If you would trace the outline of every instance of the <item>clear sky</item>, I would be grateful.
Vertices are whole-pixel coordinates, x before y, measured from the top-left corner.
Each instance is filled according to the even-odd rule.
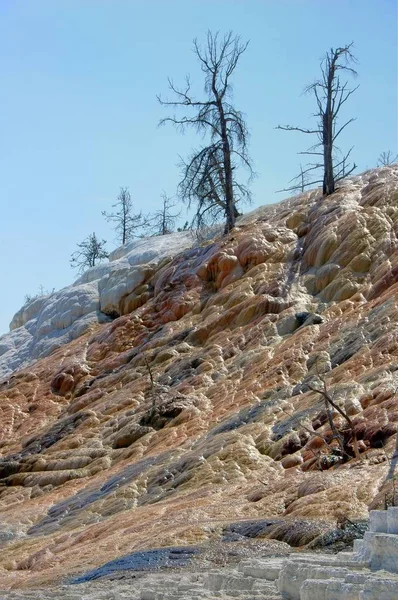
[[[204,39],[206,29],[235,32],[250,42],[234,76],[235,105],[245,113],[251,134],[250,150],[258,176],[253,185],[253,207],[283,199],[275,190],[283,188],[296,173],[301,159],[296,153],[308,146],[308,136],[274,130],[277,123],[310,126],[309,116],[315,108],[312,99],[300,93],[319,74],[319,60],[327,49],[354,41],[360,88],[345,105],[344,117],[358,118],[345,132],[342,147],[355,145],[353,156],[360,171],[375,165],[382,150],[397,151],[397,2],[391,0],[0,0],[0,203],[1,295],[0,332],[6,332],[12,315],[22,306],[25,293],[36,294],[40,285],[58,289],[72,282],[76,276],[68,261],[77,244],[93,231],[109,241],[109,249],[115,248],[113,232],[101,215],[101,210],[110,210],[121,186],[128,186],[138,207],[146,211],[157,209],[162,189],[172,196],[179,180],[178,157],[201,143],[194,133],[181,136],[170,127],[158,128],[156,123],[168,112],[157,103],[155,94],[167,92],[167,75],[178,84],[190,72],[197,90],[201,91],[202,75],[192,50],[192,38]]]

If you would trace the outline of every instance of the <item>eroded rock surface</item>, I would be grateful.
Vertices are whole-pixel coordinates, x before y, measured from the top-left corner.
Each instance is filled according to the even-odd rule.
[[[374,170],[348,180],[340,190],[325,200],[315,190],[244,215],[229,236],[197,244],[186,241],[172,257],[170,253],[154,259],[147,241],[149,255],[144,259],[126,257],[118,282],[116,267],[100,266],[95,274],[87,273],[77,285],[101,288],[94,310],[108,310],[113,322],[96,324],[26,368],[16,372],[0,383],[0,525],[9,527],[0,557],[0,579],[4,588],[37,586],[90,571],[134,553],[163,547],[192,546],[238,539],[275,539],[297,547],[323,540],[347,518],[351,521],[366,519],[369,507],[379,508],[392,493],[388,457],[393,454],[398,421],[397,391],[398,381],[398,166]],[[354,460],[352,433],[337,412],[332,418],[342,432],[346,456],[338,455],[322,397],[308,386],[321,374],[330,393],[351,417],[355,429],[361,460]],[[14,330],[22,339],[34,318],[30,312],[24,325]],[[47,304],[39,303],[37,315],[45,313]],[[137,264],[145,265],[139,278],[135,272]]]
[[[111,253],[109,259],[109,263],[103,263],[88,270],[71,285],[49,295],[37,298],[24,305],[14,316],[10,325],[10,333],[0,336],[0,377],[3,377],[41,357],[45,356],[91,329],[98,323],[104,323],[115,317],[128,313],[145,303],[152,295],[151,287],[147,283],[157,266],[165,264],[175,255],[194,243],[194,237],[189,231],[167,235],[167,240],[163,237],[152,238],[149,247],[147,239],[135,240]]]

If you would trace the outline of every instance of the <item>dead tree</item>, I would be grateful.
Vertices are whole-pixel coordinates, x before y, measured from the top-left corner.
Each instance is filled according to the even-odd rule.
[[[72,253],[70,261],[72,268],[78,268],[81,274],[86,268],[90,268],[95,266],[100,262],[108,257],[108,253],[105,248],[106,240],[99,240],[94,232],[87,237],[87,238],[77,245],[79,249],[73,253]]]
[[[221,166],[222,160],[222,154],[218,148],[212,146],[208,146],[193,154],[187,163],[181,162],[183,178],[178,187],[179,196],[187,203],[190,209],[192,205],[196,206],[194,217],[192,221],[192,226],[198,229],[213,225],[228,214],[228,207],[225,194],[225,179],[224,172]],[[233,186],[234,201],[233,206],[233,214],[234,222],[240,214],[237,207],[241,202],[250,200],[250,193],[247,187],[233,179]]]
[[[305,185],[323,184],[323,195],[330,195],[335,191],[336,183],[353,172],[356,167],[355,163],[349,168],[347,161],[351,153],[352,148],[344,155],[342,160],[336,160],[335,154],[337,138],[347,126],[356,119],[351,118],[342,125],[338,125],[338,120],[341,108],[358,87],[348,89],[348,82],[342,82],[340,78],[340,72],[344,71],[354,76],[358,74],[348,65],[356,61],[351,52],[352,43],[341,48],[331,48],[326,54],[321,63],[321,77],[304,90],[313,93],[317,104],[317,111],[314,116],[318,119],[317,127],[313,129],[278,125],[277,129],[292,131],[298,131],[303,133],[317,136],[319,142],[300,154],[321,157],[314,163],[310,163],[307,172],[323,167],[323,178]]]
[[[392,152],[389,150],[381,153],[379,156],[377,165],[380,166],[388,166],[397,162],[398,160],[398,154],[394,156]]]
[[[221,199],[226,220],[225,231],[230,231],[235,225],[238,198],[236,192],[239,188],[236,177],[237,169],[239,164],[247,167],[251,177],[253,173],[247,150],[248,132],[243,115],[231,103],[232,89],[230,80],[241,56],[247,48],[248,43],[242,43],[239,36],[234,36],[231,31],[221,39],[218,33],[213,34],[209,31],[204,49],[194,40],[194,52],[200,63],[205,79],[205,93],[207,97],[203,100],[196,100],[191,91],[191,82],[187,76],[185,89],[178,89],[169,78],[169,87],[176,98],[170,102],[158,96],[160,104],[178,109],[182,107],[194,113],[180,117],[174,116],[162,119],[160,124],[170,122],[183,132],[188,127],[193,127],[198,133],[209,136],[209,143],[193,155],[183,167],[183,180],[179,188],[180,194],[189,205],[193,201],[198,203],[199,215],[203,215],[204,211],[211,212],[217,204],[216,195]]]
[[[333,437],[338,443],[343,453],[346,453],[345,450],[343,437],[341,433],[337,428],[333,420],[332,409],[338,412],[346,422],[351,432],[352,445],[356,459],[362,460],[358,448],[358,442],[354,424],[346,411],[341,408],[335,401],[328,389],[325,378],[318,373],[318,377],[322,384],[322,388],[316,387],[308,383],[307,385],[309,389],[321,395],[324,400],[325,409]]]
[[[137,214],[133,214],[133,204],[130,193],[127,187],[121,187],[120,192],[117,198],[117,202],[111,207],[119,209],[115,212],[109,213],[103,210],[101,214],[105,217],[107,221],[115,224],[114,229],[117,235],[117,240],[123,245],[130,241],[135,237],[138,237],[137,234],[146,224],[146,220],[141,211]]]
[[[308,427],[304,425],[303,421],[295,416],[293,412],[290,412],[282,408],[282,411],[290,417],[296,423],[298,427],[302,429],[309,434],[310,437],[314,437],[320,439],[326,446],[330,453],[333,452],[333,448],[328,442],[325,436],[315,431],[312,427]],[[316,460],[316,464],[319,470],[323,470],[322,467],[322,457],[320,451],[316,452],[310,448],[310,450]]]
[[[173,202],[171,198],[163,191],[161,195],[162,201],[162,207],[151,216],[148,217],[148,229],[152,235],[157,236],[166,235],[172,233],[175,229],[175,225],[176,221],[180,215],[181,211],[177,213],[172,213],[171,210],[177,206],[178,202]]]

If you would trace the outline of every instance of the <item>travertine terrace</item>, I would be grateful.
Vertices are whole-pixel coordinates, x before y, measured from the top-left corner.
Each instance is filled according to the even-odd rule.
[[[273,205],[264,206],[242,217],[230,235],[201,242],[195,239],[176,255],[151,263],[133,290],[114,286],[108,316],[91,321],[80,336],[4,379],[0,385],[0,545],[0,589],[25,588],[64,581],[136,551],[173,546],[195,547],[244,537],[249,521],[257,525],[256,541],[271,538],[297,546],[313,543],[338,522],[366,518],[369,508],[381,508],[392,493],[391,473],[398,419],[398,165],[392,165],[348,179],[335,194],[325,199],[315,190]],[[329,445],[331,433],[320,395],[307,387],[320,373],[332,394],[353,420],[362,460],[341,460]],[[350,448],[350,429],[344,429],[346,448]],[[333,419],[341,429],[345,428],[338,413]]]

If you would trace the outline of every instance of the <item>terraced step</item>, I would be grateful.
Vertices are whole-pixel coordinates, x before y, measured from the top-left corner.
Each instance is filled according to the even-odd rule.
[[[349,572],[348,568],[327,565],[319,566],[319,565],[296,561],[286,561],[282,567],[278,581],[278,588],[280,593],[291,600],[301,600],[301,586],[307,580],[328,580],[338,578],[344,581]]]
[[[245,577],[252,577],[261,579],[265,579],[269,581],[275,581],[278,577],[283,564],[283,559],[277,559],[265,560],[258,559],[256,560],[250,560],[239,562],[238,571]]]
[[[363,586],[363,590],[360,595],[360,600],[397,600],[398,596],[398,578],[393,579],[389,577],[386,578],[382,577],[377,577],[367,581]]]
[[[317,579],[306,579],[301,585],[299,595],[299,600],[360,600],[360,594],[363,588],[362,584],[352,583],[348,583],[341,579],[335,579],[334,578],[321,580]]]

